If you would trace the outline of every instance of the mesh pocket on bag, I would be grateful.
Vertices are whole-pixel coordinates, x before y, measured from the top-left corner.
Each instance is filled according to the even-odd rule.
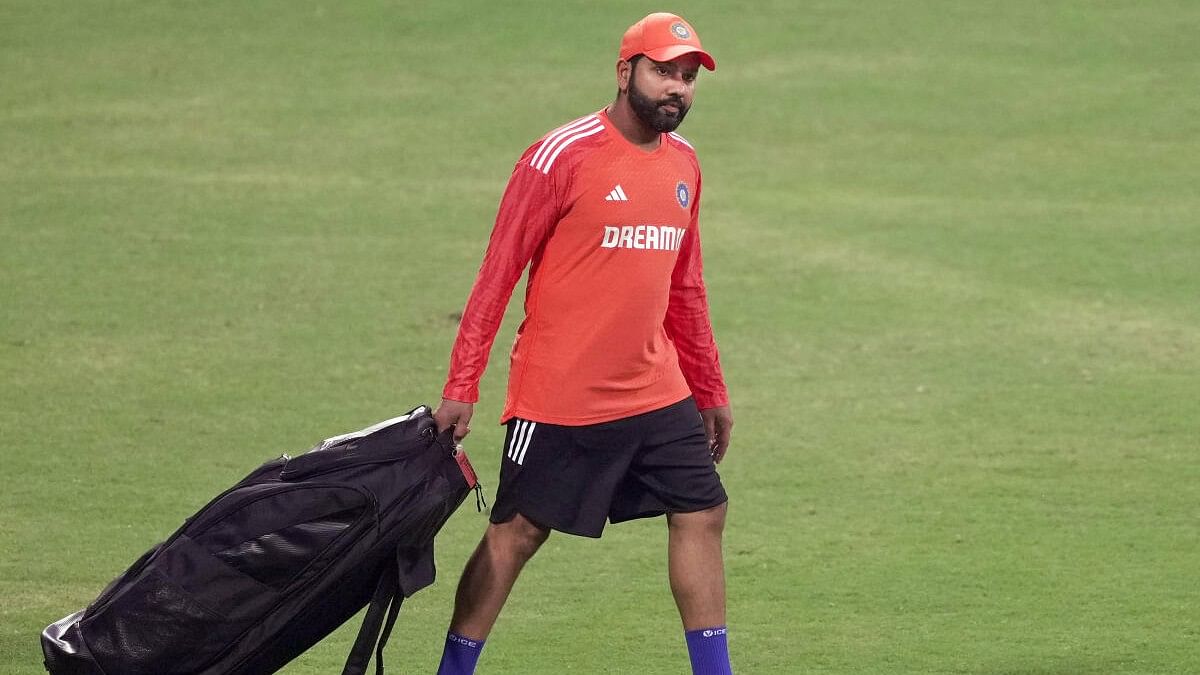
[[[108,672],[126,675],[179,675],[196,672],[222,651],[264,611],[278,600],[278,593],[216,558],[185,536],[180,536],[135,579],[98,612],[86,618],[82,624],[91,651],[99,664]]]

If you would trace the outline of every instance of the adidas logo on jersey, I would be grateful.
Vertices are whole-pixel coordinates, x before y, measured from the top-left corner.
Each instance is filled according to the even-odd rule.
[[[605,201],[630,201],[619,184],[605,197]]]

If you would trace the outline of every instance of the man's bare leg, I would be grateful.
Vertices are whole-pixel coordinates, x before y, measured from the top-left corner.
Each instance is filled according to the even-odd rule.
[[[533,523],[518,513],[514,518],[504,523],[490,525],[465,567],[456,592],[455,606],[445,651],[438,671],[439,675],[467,675],[473,672],[476,659],[525,563],[530,559],[549,535],[549,530]]]
[[[725,589],[722,549],[722,541],[727,505],[723,504],[700,512],[668,514],[669,540],[668,560],[670,584],[685,630],[694,673],[731,673],[725,637],[726,624]]]
[[[450,631],[478,640],[486,640],[522,568],[548,537],[549,530],[533,523],[518,513],[515,517],[504,523],[490,525],[465,567],[457,589],[454,611]]]

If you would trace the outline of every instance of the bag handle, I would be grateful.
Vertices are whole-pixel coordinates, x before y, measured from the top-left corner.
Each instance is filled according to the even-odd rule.
[[[354,644],[347,658],[342,675],[365,675],[373,650],[376,657],[376,675],[384,675],[383,653],[397,618],[404,596],[399,590],[398,568],[394,563],[386,566],[380,578]]]

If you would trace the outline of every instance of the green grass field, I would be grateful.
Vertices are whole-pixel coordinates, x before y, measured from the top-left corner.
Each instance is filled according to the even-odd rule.
[[[733,499],[726,542],[732,651],[738,673],[1198,674],[1200,666],[1200,4],[1183,0],[761,2],[748,6],[704,0],[666,8],[688,16],[721,66],[701,76],[695,108],[682,128],[706,167],[703,216],[710,297],[738,425],[723,475]],[[503,185],[518,154],[542,132],[611,101],[616,47],[624,27],[657,6],[633,2],[131,2],[2,0],[0,25],[0,673],[42,673],[38,634],[46,624],[88,603],[113,576],[215,494],[265,459],[438,399],[458,312],[473,279]],[[665,526],[659,520],[612,527],[600,542],[554,536],[524,574],[482,657],[480,673],[686,673],[688,660],[665,577]],[[465,505],[438,538],[439,582],[407,603],[390,663],[392,673],[434,672],[458,574],[487,520]],[[515,303],[492,360],[468,448],[490,494],[497,480],[506,353],[519,309]],[[338,672],[354,628],[346,626],[284,670],[294,675]]]

